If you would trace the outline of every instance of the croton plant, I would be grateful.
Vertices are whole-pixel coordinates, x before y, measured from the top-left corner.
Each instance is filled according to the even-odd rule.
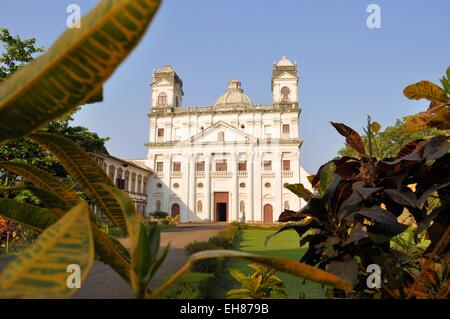
[[[300,235],[300,246],[309,245],[300,261],[329,271],[347,279],[353,286],[352,294],[358,297],[447,297],[450,291],[449,274],[450,174],[450,140],[447,134],[413,141],[402,148],[395,158],[376,159],[373,155],[376,144],[375,136],[380,128],[379,123],[371,122],[370,117],[365,132],[369,142],[365,144],[357,132],[342,123],[331,123],[346,140],[346,144],[358,152],[359,158],[346,156],[334,159],[321,166],[316,174],[308,177],[313,189],[313,193],[301,184],[292,184],[285,187],[308,202],[306,206],[298,212],[287,210],[280,215],[279,221],[288,223],[267,239],[284,230],[293,229]],[[405,118],[405,131],[412,131],[432,127],[449,129],[450,67],[442,80],[444,89],[428,81],[422,81],[406,88],[404,92],[407,97],[413,99],[427,98],[431,103],[430,110]],[[414,231],[412,244],[416,249],[415,258],[408,258],[394,247],[392,240]],[[378,265],[382,272],[382,289],[367,289],[367,267],[372,264]],[[409,215],[411,223],[407,225],[398,217]],[[417,244],[425,238],[430,241],[424,247]],[[333,297],[345,294],[334,289]],[[433,113],[438,108],[440,116]]]

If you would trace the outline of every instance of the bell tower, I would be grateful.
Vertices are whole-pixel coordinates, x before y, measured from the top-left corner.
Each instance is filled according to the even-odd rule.
[[[182,98],[184,94],[182,86],[183,86],[182,81],[175,71],[173,67],[169,64],[160,69],[153,71],[153,80],[151,85],[152,89],[152,109],[179,107],[182,105]]]
[[[277,62],[279,63],[274,63],[273,69],[272,82],[272,86],[273,104],[279,104],[298,103],[298,85],[297,64],[292,62],[284,56]]]

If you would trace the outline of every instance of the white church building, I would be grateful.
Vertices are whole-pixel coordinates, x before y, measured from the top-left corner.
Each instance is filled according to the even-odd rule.
[[[170,64],[153,72],[151,110],[149,114],[149,140],[147,144],[148,154],[146,159],[133,161],[150,169],[147,187],[147,212],[164,211],[174,216],[179,214],[182,222],[200,221],[219,222],[241,221],[267,223],[275,222],[284,209],[299,210],[303,202],[286,188],[285,184],[301,182],[308,186],[307,174],[299,165],[301,141],[299,137],[299,116],[301,111],[298,100],[298,65],[283,57],[273,65],[271,86],[273,99],[271,104],[256,104],[245,94],[240,81],[235,78],[229,81],[224,93],[211,106],[183,106],[183,82]]]

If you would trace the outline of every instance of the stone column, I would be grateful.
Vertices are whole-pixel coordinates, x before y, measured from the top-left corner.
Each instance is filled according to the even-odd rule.
[[[181,183],[180,187],[182,191],[180,201],[181,199],[181,206],[180,204],[181,212],[181,219],[184,223],[185,222],[189,221],[190,212],[189,203],[189,192],[190,194],[189,185],[189,162],[190,158],[189,154],[183,154],[183,159],[181,165],[181,170],[182,174]]]
[[[190,160],[189,165],[189,170],[188,174],[189,178],[189,209],[192,213],[194,216],[196,213],[196,184],[195,167],[195,163],[196,157],[194,153],[189,156]]]
[[[239,213],[238,192],[238,158],[236,153],[234,153],[232,159],[232,186],[231,193],[232,191],[231,209],[230,220],[233,221],[233,220],[238,221],[239,219]]]
[[[255,217],[254,208],[254,202],[255,198],[254,193],[254,173],[253,175],[254,169],[254,156],[253,152],[249,154],[248,155],[247,165],[248,175],[248,195],[247,193],[248,204],[246,208],[246,220],[249,220],[253,222]]]
[[[211,154],[205,154],[205,173],[204,171],[205,176],[204,181],[205,179],[205,207],[207,215],[205,216],[207,217],[209,221],[214,221],[214,219],[211,204],[211,199],[212,195],[211,190],[211,182],[210,178],[211,162]]]
[[[275,168],[274,166],[275,177],[273,183],[274,194],[273,217],[274,221],[278,220],[279,215],[283,211],[282,192],[282,178],[281,174],[282,170],[282,152],[275,152],[273,157],[274,163]]]
[[[261,182],[262,184],[261,171],[261,155],[259,151],[257,151],[254,155],[254,161],[253,165],[254,167],[254,189],[253,194],[249,195],[253,197],[254,205],[254,221],[262,222],[263,221],[262,214],[262,187]]]

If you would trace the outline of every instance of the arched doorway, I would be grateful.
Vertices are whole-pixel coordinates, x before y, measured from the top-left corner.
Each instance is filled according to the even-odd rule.
[[[273,209],[272,205],[268,204],[265,204],[263,208],[263,219],[264,223],[273,223]]]
[[[180,214],[180,208],[179,204],[173,204],[171,208],[171,216],[174,217],[175,217]]]

